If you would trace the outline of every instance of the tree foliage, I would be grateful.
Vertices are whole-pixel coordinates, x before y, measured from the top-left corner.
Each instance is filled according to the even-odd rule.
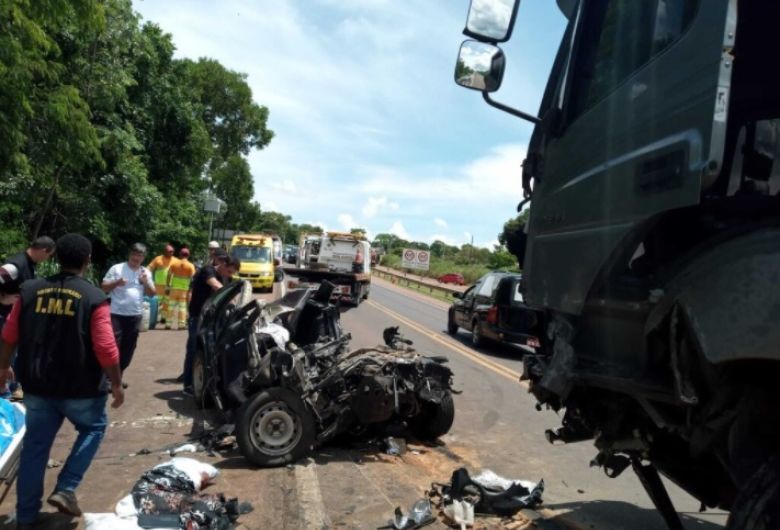
[[[10,252],[41,233],[55,237],[67,231],[80,231],[94,241],[93,259],[100,265],[123,256],[132,241],[145,241],[155,248],[168,241],[179,245],[206,246],[209,222],[202,209],[204,192],[210,190],[228,204],[223,222],[238,230],[248,230],[259,224],[263,213],[254,201],[253,178],[245,157],[251,150],[264,148],[274,136],[267,127],[268,109],[254,102],[245,75],[229,70],[213,59],[176,60],[171,36],[152,23],[141,24],[129,0],[0,0],[0,139],[0,254]]]

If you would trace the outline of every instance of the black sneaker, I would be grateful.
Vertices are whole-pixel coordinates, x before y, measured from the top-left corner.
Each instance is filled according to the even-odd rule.
[[[182,391],[182,392],[185,396],[194,397],[194,392],[193,387],[189,386],[185,386]]]
[[[74,492],[65,490],[54,492],[47,500],[48,504],[57,508],[60,512],[74,516],[81,516],[82,512],[79,506]]]

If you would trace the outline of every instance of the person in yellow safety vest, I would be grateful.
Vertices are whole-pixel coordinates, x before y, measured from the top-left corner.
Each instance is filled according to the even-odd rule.
[[[170,322],[166,321],[166,330],[172,325],[178,329],[187,329],[187,315],[188,293],[190,287],[190,283],[196,271],[195,267],[189,260],[190,252],[188,248],[182,247],[179,252],[179,258],[175,263],[171,263],[169,270],[169,276],[170,294],[169,298],[170,312]]]
[[[168,324],[170,317],[170,309],[168,297],[169,286],[169,271],[171,264],[178,260],[174,256],[174,246],[167,244],[163,254],[155,257],[147,267],[152,273],[157,295],[159,299],[159,309],[160,321]]]

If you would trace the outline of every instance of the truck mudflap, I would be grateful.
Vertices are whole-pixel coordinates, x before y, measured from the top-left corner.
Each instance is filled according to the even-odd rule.
[[[780,246],[780,227],[774,226],[756,230],[722,243],[697,257],[667,285],[657,306],[652,310],[645,327],[646,336],[659,330],[674,317],[684,316],[691,334],[696,340],[698,348],[707,360],[715,364],[739,360],[780,360]]]

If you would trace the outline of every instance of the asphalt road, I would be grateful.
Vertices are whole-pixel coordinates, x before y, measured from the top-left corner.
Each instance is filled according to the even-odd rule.
[[[369,301],[344,315],[345,327],[353,332],[356,346],[363,341],[372,342],[371,330],[397,324],[419,351],[448,356],[455,375],[455,386],[464,392],[456,397],[456,422],[445,442],[468,448],[476,466],[490,469],[504,476],[545,481],[545,515],[558,514],[559,519],[574,527],[606,529],[666,529],[663,521],[655,511],[636,477],[629,470],[616,479],[609,479],[599,468],[589,468],[589,462],[597,453],[591,442],[554,447],[544,440],[543,430],[560,426],[559,416],[550,411],[536,411],[534,398],[518,380],[522,367],[522,348],[508,345],[491,345],[477,350],[471,349],[469,332],[461,330],[453,338],[445,332],[447,305],[380,280],[374,280]],[[719,510],[698,514],[699,503],[677,487],[667,482],[673,501],[685,520],[686,528],[707,530],[723,527],[727,516]]]
[[[353,335],[353,348],[379,344],[384,327],[396,324],[421,352],[447,356],[455,375],[455,387],[463,392],[455,397],[456,417],[454,426],[438,446],[410,446],[410,451],[400,457],[386,455],[379,446],[364,442],[342,442],[319,449],[310,458],[285,468],[253,470],[236,451],[211,458],[202,453],[190,456],[213,464],[221,471],[216,483],[207,490],[252,503],[255,511],[241,517],[239,529],[375,528],[388,523],[396,506],[407,507],[423,496],[432,482],[447,482],[455,469],[463,466],[474,472],[486,468],[506,477],[545,481],[544,508],[537,512],[524,512],[506,527],[551,530],[571,528],[662,530],[666,527],[649,502],[635,477],[628,472],[617,479],[608,479],[600,470],[587,467],[596,450],[588,443],[566,446],[550,446],[543,438],[544,429],[559,425],[555,413],[535,411],[534,401],[518,380],[522,350],[510,347],[489,347],[476,352],[469,347],[469,333],[462,332],[453,338],[444,333],[446,305],[375,278],[369,300],[343,314],[343,327]],[[220,419],[214,411],[198,411],[174,381],[181,368],[186,334],[182,331],[154,330],[141,335],[137,352],[124,378],[129,384],[125,406],[109,412],[110,425],[97,457],[77,493],[85,512],[110,512],[144,471],[169,458],[162,448],[184,442]],[[686,519],[686,528],[708,530],[722,527],[725,515],[697,515],[698,504],[685,494],[672,487],[672,497]],[[85,529],[83,520],[52,514],[47,506],[41,530]],[[55,442],[51,457],[63,462],[76,433],[66,425]],[[16,502],[13,487],[0,505],[0,530],[13,528],[11,513]],[[58,469],[47,472],[45,494],[52,490]],[[534,526],[522,525],[530,518],[537,519]],[[143,448],[150,449],[150,454],[136,455]],[[439,522],[429,528],[446,528]]]

